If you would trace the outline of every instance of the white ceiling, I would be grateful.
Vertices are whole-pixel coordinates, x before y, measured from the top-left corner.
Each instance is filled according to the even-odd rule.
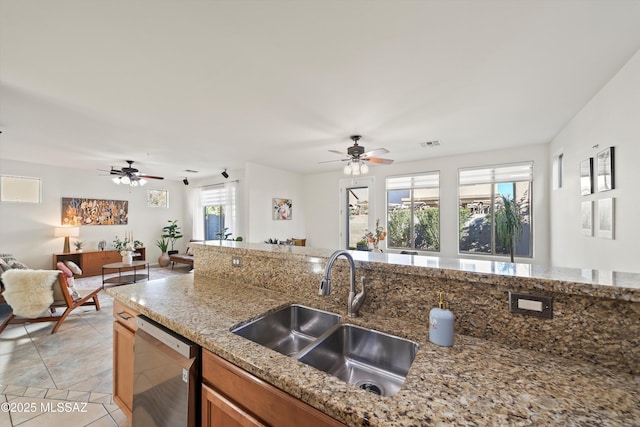
[[[350,134],[361,133],[367,150],[385,146],[397,162],[505,147],[549,142],[640,47],[640,0],[405,1],[307,0],[292,1],[120,0],[0,0],[0,158],[93,169],[125,166],[124,159],[134,160],[142,172],[174,179],[219,174],[223,168],[243,168],[246,161],[309,174],[342,169],[343,163],[317,164],[341,157],[326,150],[347,150]],[[420,142],[439,140],[442,146],[426,150],[418,147]],[[200,170],[199,175],[185,174],[184,169]]]

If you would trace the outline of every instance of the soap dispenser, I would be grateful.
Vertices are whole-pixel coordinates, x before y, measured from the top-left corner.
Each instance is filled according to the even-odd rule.
[[[449,347],[453,346],[454,338],[454,316],[452,312],[447,309],[447,304],[444,299],[444,295],[442,291],[439,294],[439,302],[438,307],[434,307],[430,312],[430,319],[429,338],[432,343],[441,346]]]

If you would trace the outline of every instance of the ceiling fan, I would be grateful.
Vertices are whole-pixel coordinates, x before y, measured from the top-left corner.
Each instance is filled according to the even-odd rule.
[[[337,161],[346,161],[350,162],[344,167],[344,173],[348,175],[355,175],[366,174],[368,170],[367,162],[378,164],[383,164],[387,165],[393,163],[394,160],[376,157],[372,157],[380,154],[384,154],[389,152],[386,148],[380,148],[366,152],[365,151],[365,147],[359,145],[358,142],[362,137],[359,135],[353,135],[349,137],[354,142],[354,146],[348,147],[345,159],[320,162],[321,163],[325,163]],[[335,150],[329,150],[330,152],[342,155],[345,153]]]
[[[148,175],[146,174],[140,173],[138,169],[132,166],[134,161],[126,160],[129,166],[117,169],[112,166],[109,172],[110,175],[115,175],[112,179],[115,184],[123,184],[133,186],[142,186],[146,184],[146,179],[154,179],[163,180],[164,177]]]

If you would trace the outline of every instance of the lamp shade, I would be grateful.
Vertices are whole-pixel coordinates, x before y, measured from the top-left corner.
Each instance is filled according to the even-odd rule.
[[[79,236],[79,227],[72,226],[69,226],[65,227],[56,227],[55,230],[55,237],[75,237]]]

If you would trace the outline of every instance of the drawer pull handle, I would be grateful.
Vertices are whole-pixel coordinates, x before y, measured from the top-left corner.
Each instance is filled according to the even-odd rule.
[[[118,316],[119,316],[125,320],[129,320],[133,317],[129,315],[124,315],[127,313],[123,311],[118,313],[117,312]]]

